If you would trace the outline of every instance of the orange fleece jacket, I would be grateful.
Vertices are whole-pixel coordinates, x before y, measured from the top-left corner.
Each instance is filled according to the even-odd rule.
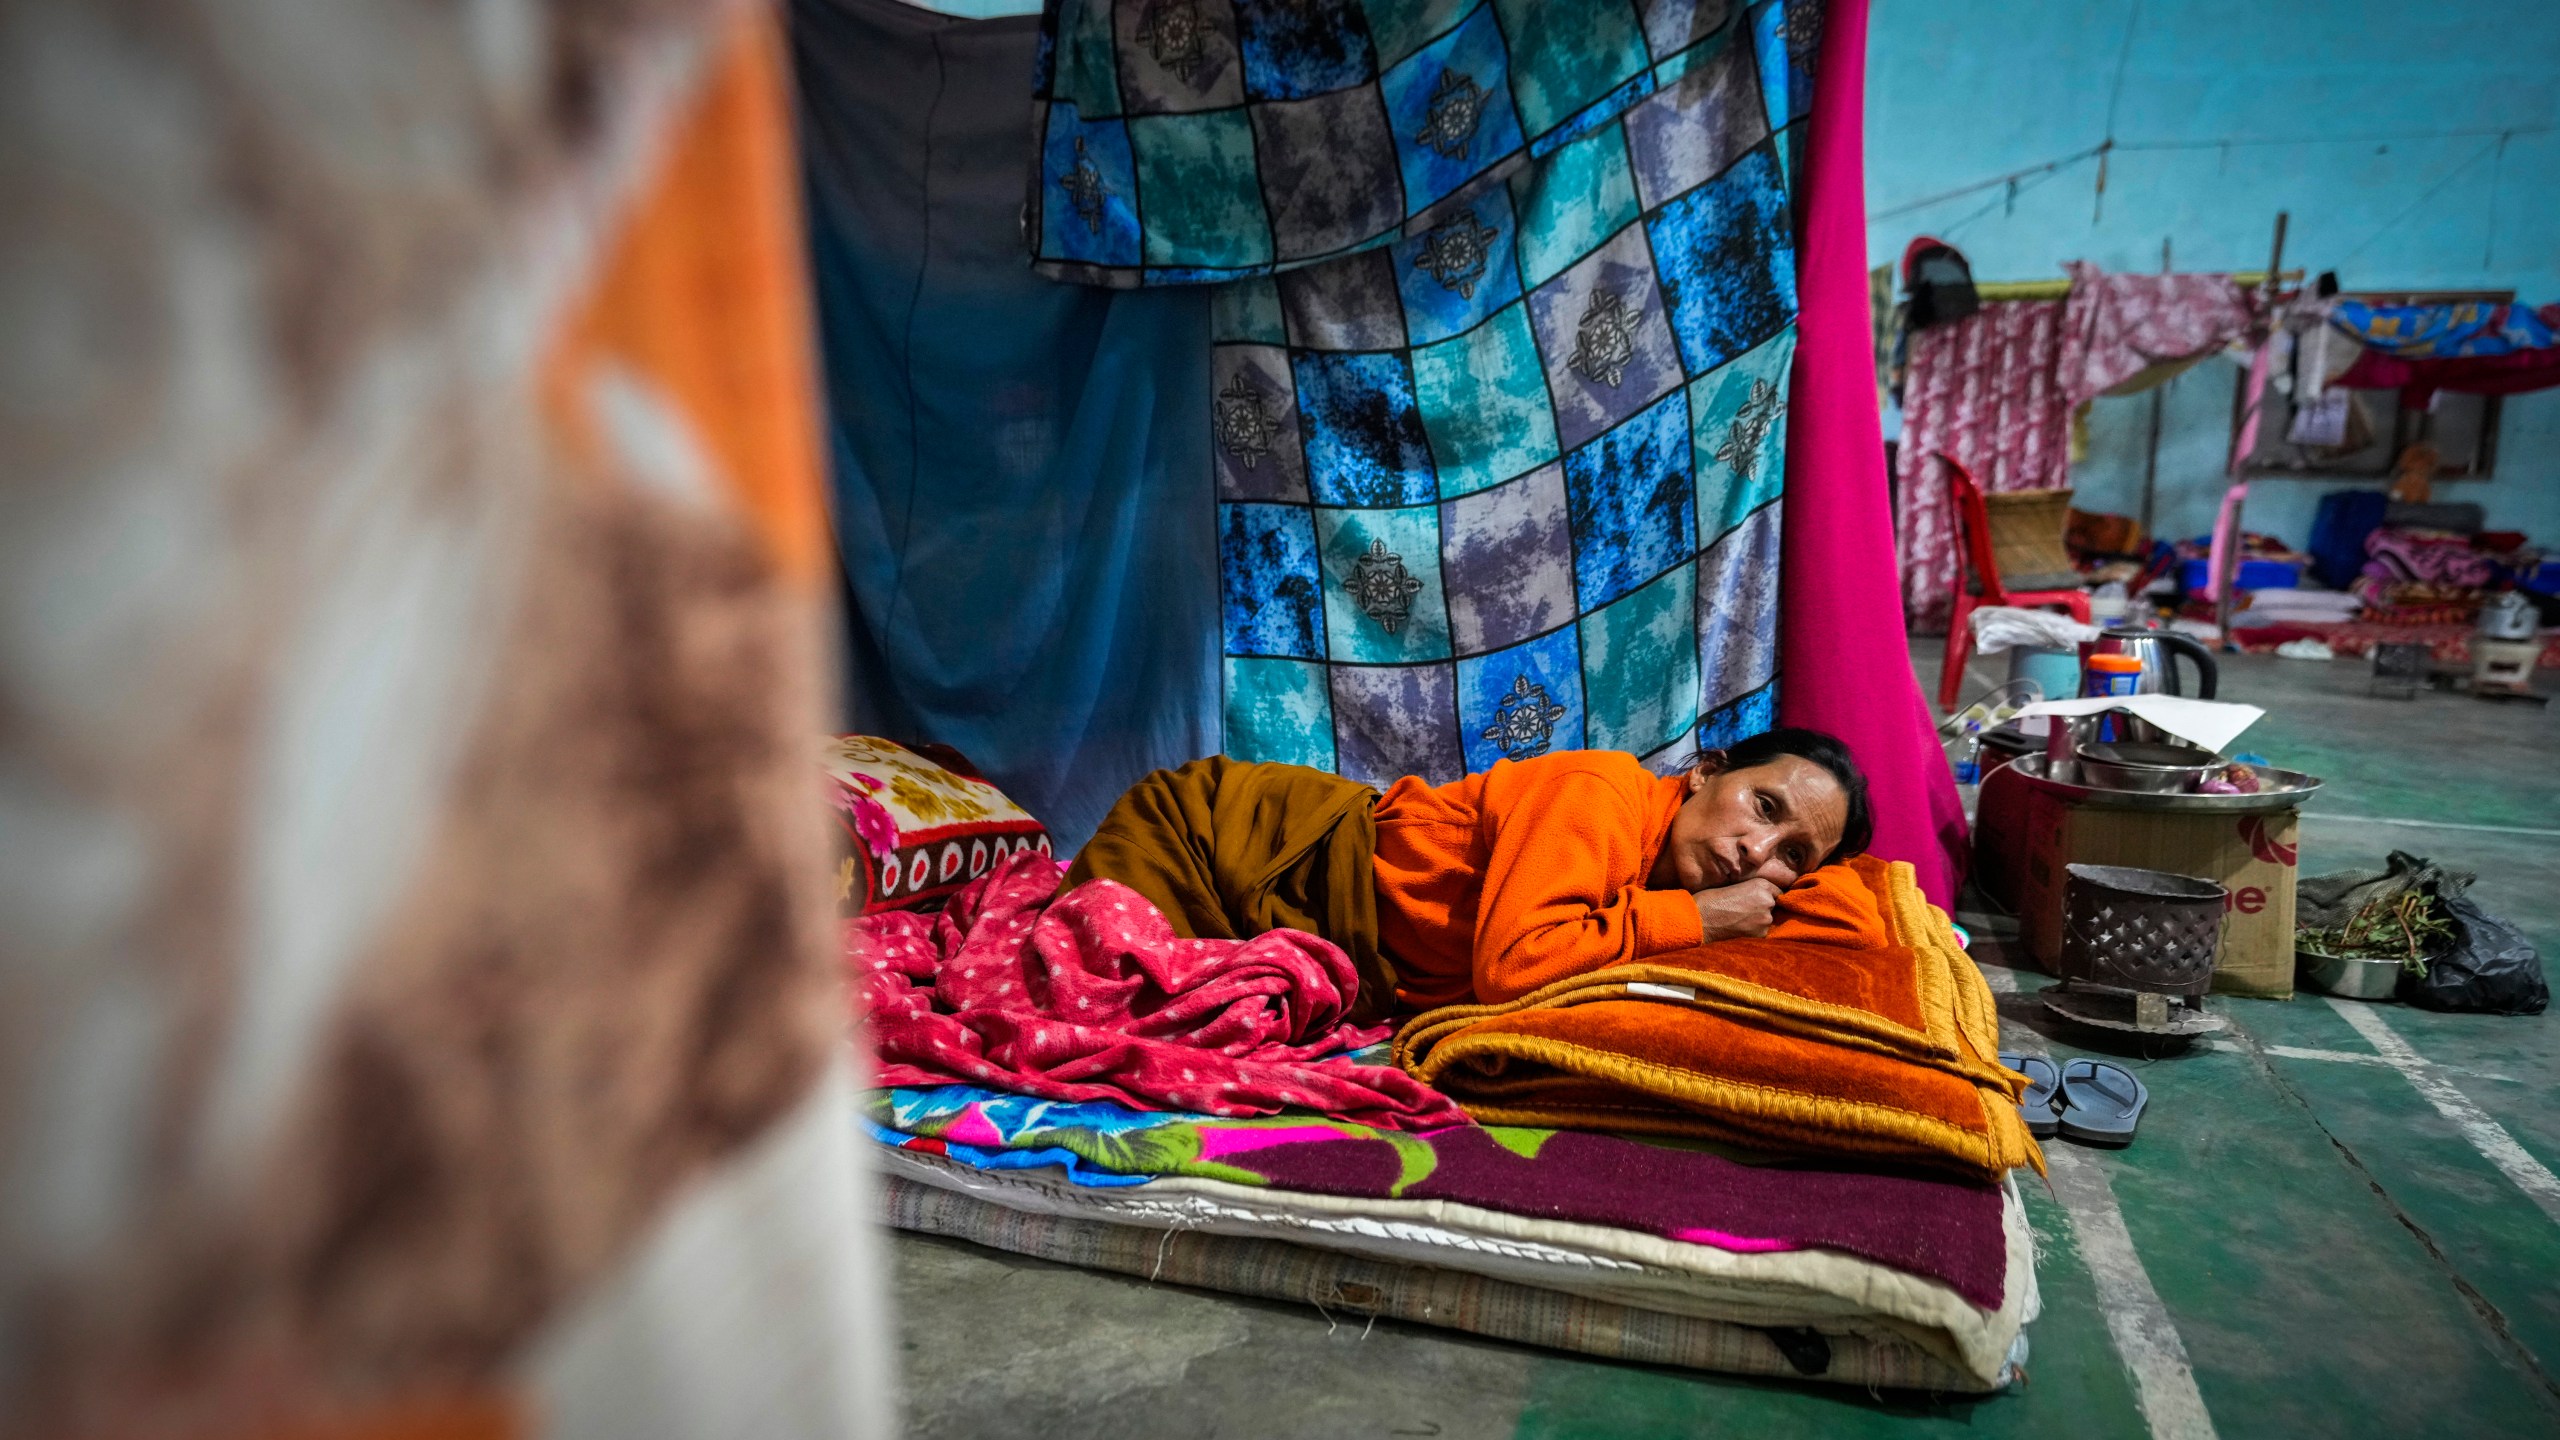
[[[1632,755],[1611,751],[1565,751],[1513,763],[1436,788],[1409,776],[1389,787],[1375,810],[1380,943],[1396,967],[1398,996],[1407,1007],[1507,1002],[1566,977],[1698,946],[1704,938],[1694,899],[1684,891],[1649,891],[1643,886],[1686,793],[1682,779],[1653,776]]]

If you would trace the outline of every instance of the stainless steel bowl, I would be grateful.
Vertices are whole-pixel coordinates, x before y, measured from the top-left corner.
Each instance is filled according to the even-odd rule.
[[[2210,773],[2229,764],[2213,752],[2186,745],[2143,742],[2083,743],[2075,753],[2083,783],[2104,788],[2163,794],[2190,792]]]
[[[2354,958],[2328,955],[2307,947],[2297,947],[2299,976],[2313,988],[2332,995],[2369,1000],[2388,1000],[2394,997],[2404,965],[2399,960]]]

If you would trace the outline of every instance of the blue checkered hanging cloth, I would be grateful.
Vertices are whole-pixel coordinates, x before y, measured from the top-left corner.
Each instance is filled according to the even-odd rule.
[[[1622,748],[1661,766],[1769,727],[1775,716],[1778,523],[1796,299],[1790,189],[1820,26],[1819,0],[1730,5],[1713,0],[1052,0],[1038,69],[1039,161],[1025,223],[1036,269],[1057,278],[1116,286],[1215,282],[1212,416],[1224,615],[1224,748],[1240,758],[1294,761],[1378,783],[1415,773],[1437,782],[1557,748]]]

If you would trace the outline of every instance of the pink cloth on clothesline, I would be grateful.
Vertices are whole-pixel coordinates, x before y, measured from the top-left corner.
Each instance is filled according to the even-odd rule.
[[[1246,940],[1180,939],[1153,904],[1117,881],[1096,880],[1057,895],[1062,867],[1042,854],[1016,854],[956,894],[939,914],[891,912],[845,921],[844,952],[877,1050],[881,1085],[980,1084],[1058,1100],[1110,1100],[1138,1107],[1254,1117],[1294,1106],[1385,1129],[1425,1129],[1468,1122],[1453,1102],[1395,1067],[1353,1065],[1342,1053],[1384,1038],[1392,1027],[1345,1023],[1359,981],[1341,949],[1313,935],[1280,929]]]
[[[1806,147],[1805,205],[1798,283],[1801,309],[1790,391],[1791,410],[1782,516],[1780,716],[1784,723],[1818,728],[1840,737],[1867,772],[1876,827],[1873,854],[1911,863],[1932,902],[1951,909],[1967,844],[1962,810],[1931,717],[1908,662],[1875,393],[1865,254],[1863,107],[1868,0],[1834,0],[1827,10]]]
[[[1992,301],[1964,320],[1915,332],[1911,337],[1904,395],[1905,424],[1899,450],[1897,536],[1904,603],[1914,630],[1943,632],[1957,571],[1956,536],[1949,473],[1933,456],[1943,450],[1964,463],[1987,493],[2068,486],[2069,404],[2055,378],[2064,301]]]
[[[2070,261],[2063,267],[2071,283],[2064,305],[2055,370],[2066,408],[2096,397],[2157,362],[2186,358],[2225,346],[2248,332],[2253,318],[2250,293],[2223,274],[2109,274],[2090,262]]]
[[[2398,389],[2405,408],[2427,408],[2438,390],[2487,395],[2517,394],[2560,387],[2560,348],[2522,350],[2491,356],[2412,360],[2391,356],[2374,349],[2363,349],[2346,371],[2330,384],[2339,389]]]

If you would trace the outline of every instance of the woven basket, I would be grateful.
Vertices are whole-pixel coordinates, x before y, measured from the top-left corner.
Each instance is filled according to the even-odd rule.
[[[2178,995],[2201,995],[2210,989],[2220,950],[2226,892],[2222,885],[2194,877],[2132,867],[2073,864],[2066,867],[2063,936],[2058,968],[2065,979],[2103,987]]]
[[[2073,491],[2070,487],[1985,494],[1984,498],[1991,546],[2004,588],[2015,590],[2074,588],[2081,582],[2064,542]]]

